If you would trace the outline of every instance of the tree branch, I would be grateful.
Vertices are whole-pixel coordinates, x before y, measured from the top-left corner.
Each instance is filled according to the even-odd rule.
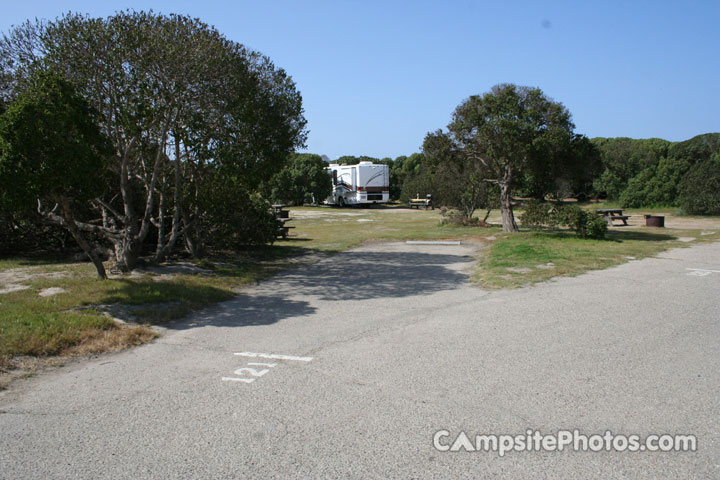
[[[126,217],[120,214],[114,209],[109,205],[99,198],[97,197],[93,200],[96,202],[101,206],[108,211],[119,220],[121,221],[125,221]]]
[[[105,236],[112,241],[116,241],[122,239],[123,237],[122,233],[103,226],[95,225],[89,223],[81,222],[74,220],[75,226],[80,230],[88,232],[99,233]],[[52,223],[67,228],[67,224],[65,218],[55,212],[59,206],[57,203],[51,211],[43,211],[41,200],[37,200],[38,205],[37,210],[39,214]]]

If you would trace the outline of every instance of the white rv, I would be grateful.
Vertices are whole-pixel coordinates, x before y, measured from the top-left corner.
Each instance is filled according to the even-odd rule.
[[[333,179],[333,193],[324,203],[340,206],[385,203],[389,201],[389,187],[390,183],[389,166],[377,164],[370,162],[361,162],[356,165],[346,165],[330,164],[326,169]]]

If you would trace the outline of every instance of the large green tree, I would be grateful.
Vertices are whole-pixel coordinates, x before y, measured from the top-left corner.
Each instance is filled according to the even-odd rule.
[[[541,153],[552,157],[560,154],[572,139],[574,126],[569,112],[563,105],[548,98],[540,89],[509,84],[499,84],[483,95],[471,96],[456,108],[447,133],[437,132],[434,136],[445,137],[445,140],[430,138],[433,144],[445,142],[452,155],[448,155],[452,163],[464,165],[457,171],[473,183],[489,183],[497,185],[499,192],[499,203],[502,217],[503,231],[514,232],[518,230],[514,217],[512,205],[512,189],[522,174],[530,168],[532,158]]]
[[[203,225],[202,193],[214,178],[219,165],[244,187],[241,191],[248,195],[281,168],[292,150],[304,144],[306,134],[301,98],[289,76],[265,57],[231,41],[206,24],[186,16],[123,11],[103,20],[70,13],[52,22],[29,22],[15,29],[0,42],[0,94],[10,100],[25,88],[27,76],[35,70],[52,69],[62,73],[102,115],[101,130],[111,139],[114,150],[111,167],[115,175],[104,195],[97,198],[108,233],[106,237],[114,246],[117,267],[125,271],[133,268],[151,231],[156,231],[155,261],[164,259],[183,236],[191,253],[202,251]]]
[[[4,202],[12,204],[18,210],[27,209],[33,205],[51,221],[66,228],[95,265],[99,278],[107,278],[103,264],[90,240],[84,235],[83,230],[98,232],[101,227],[76,219],[77,211],[102,192],[102,183],[97,181],[103,176],[112,152],[110,143],[97,126],[98,113],[75,92],[71,85],[55,74],[41,73],[30,79],[29,86],[0,117],[0,188]],[[54,206],[50,209],[42,209],[43,202]]]
[[[293,154],[284,168],[271,179],[269,183],[270,195],[274,201],[292,203],[296,205],[302,205],[313,198],[316,203],[320,203],[332,194],[332,182],[331,177],[325,169],[325,164],[320,156],[315,154]]]

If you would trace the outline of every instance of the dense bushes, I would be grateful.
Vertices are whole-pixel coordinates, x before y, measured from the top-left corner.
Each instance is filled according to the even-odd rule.
[[[690,167],[689,161],[683,158],[661,158],[657,166],[645,168],[637,175],[630,179],[626,188],[620,196],[620,202],[623,207],[630,208],[636,208],[646,206],[678,206],[678,185]]]
[[[594,190],[612,200],[618,200],[623,192],[627,188],[629,180],[646,168],[655,166],[661,157],[666,156],[671,142],[660,139],[645,139],[639,140],[627,138],[595,138],[591,141],[599,149],[602,164],[604,169],[601,175],[594,181]]]
[[[658,139],[636,140],[625,138],[598,138],[591,140],[600,150],[604,171],[594,182],[595,194],[613,201],[619,201],[624,207],[635,208],[657,206],[676,206],[682,203],[678,187],[691,168],[716,156],[720,150],[720,133],[711,133],[697,136],[687,141],[673,143]]]
[[[215,182],[215,188],[204,198],[199,199],[206,213],[203,217],[203,223],[197,231],[201,238],[190,238],[199,245],[213,249],[226,249],[237,250],[249,245],[259,245],[272,243],[275,239],[277,231],[277,225],[274,213],[269,202],[259,195],[250,192],[229,180]],[[194,252],[195,256],[201,256],[205,253],[201,250]]]
[[[720,215],[720,155],[716,154],[714,158],[696,165],[687,174],[682,181],[679,187],[680,204],[683,210],[689,214],[700,215]]]
[[[284,203],[291,203],[295,205],[302,205],[306,203],[321,203],[332,194],[332,179],[325,169],[325,165],[321,157],[315,154],[293,154],[283,169],[272,177],[265,189],[270,191],[265,194],[275,202]]]
[[[558,206],[548,203],[534,201],[528,203],[524,212],[520,217],[523,226],[531,229],[567,227],[575,232],[578,237],[601,239],[605,237],[608,228],[605,219],[576,205],[571,204]]]
[[[578,237],[583,238],[592,238],[601,239],[605,237],[608,228],[606,220],[594,213],[583,209],[576,205],[568,205],[559,209],[558,215],[560,224],[565,225],[575,232]]]

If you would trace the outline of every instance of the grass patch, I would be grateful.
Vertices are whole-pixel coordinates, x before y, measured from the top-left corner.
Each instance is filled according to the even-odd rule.
[[[13,355],[31,355],[40,356],[58,353],[66,348],[77,344],[87,335],[113,328],[114,322],[106,317],[93,312],[56,312],[45,314],[33,314],[13,316],[3,315],[0,321],[0,354],[4,356]]]
[[[3,313],[0,317],[0,369],[4,370],[11,367],[13,358],[22,355],[41,357],[66,353],[95,353],[120,349],[130,345],[136,345],[150,340],[156,336],[154,332],[142,326],[125,327],[117,324],[106,316],[94,311],[74,311],[70,312],[37,313],[21,315]]]
[[[515,288],[547,280],[559,276],[573,276],[592,270],[603,269],[626,262],[633,258],[640,259],[655,255],[670,248],[685,247],[702,242],[716,241],[720,238],[720,234],[701,235],[702,230],[668,230],[664,231],[628,230],[614,230],[609,231],[607,240],[579,239],[570,231],[541,232],[524,232],[510,235],[504,234],[485,251],[475,278],[484,288]],[[694,242],[682,242],[677,239],[682,237],[695,238]]]
[[[440,225],[441,217],[438,210],[413,210],[395,207],[364,209],[345,209],[300,207],[291,209],[290,215],[294,218],[293,223],[297,228],[293,232],[293,236],[287,240],[278,242],[279,248],[292,247],[327,252],[339,252],[369,242],[378,241],[433,240],[450,240],[477,239],[500,232],[500,227],[483,228]]]
[[[94,267],[87,264],[53,264],[45,268],[31,268],[22,272],[34,276],[18,281],[29,289],[0,295],[0,369],[10,368],[14,357],[27,355],[39,357],[63,354],[90,353],[115,350],[151,340],[155,335],[149,328],[141,326],[122,326],[98,310],[121,305],[130,319],[142,323],[160,323],[179,318],[208,305],[231,298],[235,287],[268,275],[260,266],[251,264],[235,267],[229,266],[217,268],[208,274],[172,274],[164,278],[149,274],[136,277],[123,277],[101,281],[96,279]],[[51,287],[60,287],[66,292],[47,297],[40,296],[38,292]],[[14,269],[21,261],[4,261]],[[62,271],[62,276],[48,275],[57,273]],[[113,307],[106,309],[114,313]]]

